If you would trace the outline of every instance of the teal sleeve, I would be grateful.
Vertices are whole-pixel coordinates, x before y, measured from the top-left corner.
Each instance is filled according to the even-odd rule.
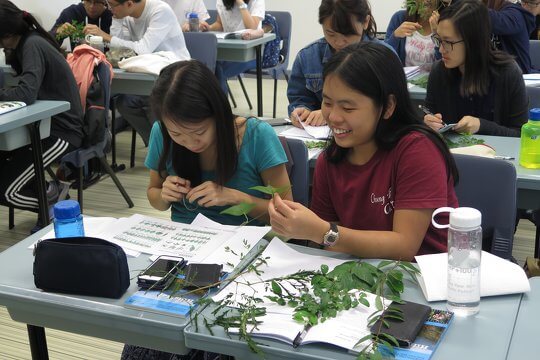
[[[278,165],[285,164],[288,160],[285,152],[273,128],[265,122],[257,121],[253,129],[253,143],[255,147],[253,150],[255,166],[259,174],[263,171]]]
[[[163,151],[163,137],[162,137],[160,124],[157,120],[153,125],[151,132],[149,141],[148,152],[144,163],[147,168],[156,171],[158,171],[159,160]]]

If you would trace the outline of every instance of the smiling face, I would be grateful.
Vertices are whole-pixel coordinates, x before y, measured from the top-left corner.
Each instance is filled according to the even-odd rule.
[[[441,40],[441,46],[438,48],[442,56],[442,60],[446,68],[452,69],[458,67],[463,73],[466,56],[465,44],[460,34],[457,32],[455,27],[451,20],[446,19],[439,22],[437,28],[437,34]]]
[[[381,111],[372,99],[351,88],[336,75],[331,74],[327,76],[324,82],[323,91],[322,113],[324,118],[332,130],[336,144],[343,148],[359,148],[367,146],[371,147],[375,145],[374,135],[381,115]]]
[[[214,119],[206,119],[197,123],[190,123],[186,122],[182,123],[171,120],[167,118],[164,118],[164,123],[171,138],[177,144],[186,148],[190,151],[200,154],[214,150],[216,146],[216,128]]]
[[[366,29],[370,21],[370,17],[368,16],[365,22],[366,23],[356,22],[355,23],[357,34],[346,35],[339,33],[332,29],[332,17],[329,17],[323,20],[322,25],[324,36],[326,40],[332,48],[338,51],[346,47],[346,46],[360,42],[362,38],[364,30]]]

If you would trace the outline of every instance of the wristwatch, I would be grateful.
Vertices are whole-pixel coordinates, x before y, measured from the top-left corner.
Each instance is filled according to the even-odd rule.
[[[339,234],[337,225],[333,223],[328,223],[330,224],[330,228],[325,234],[323,237],[323,245],[326,246],[331,247],[335,245],[339,239]]]
[[[246,9],[248,8],[248,5],[245,3],[242,4],[237,7],[241,10],[244,9]]]

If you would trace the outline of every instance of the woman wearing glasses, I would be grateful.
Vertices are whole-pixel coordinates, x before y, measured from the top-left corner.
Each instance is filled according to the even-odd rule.
[[[437,33],[432,37],[442,56],[442,60],[434,64],[428,81],[426,105],[434,115],[425,115],[424,122],[435,130],[442,128],[445,123],[450,124],[457,123],[453,130],[460,133],[473,133],[502,136],[520,136],[520,128],[528,119],[528,102],[520,68],[509,55],[492,49],[490,41],[491,30],[487,25],[489,21],[488,8],[479,0],[461,0],[460,2],[444,9],[441,13],[437,28]]]
[[[385,42],[391,45],[395,50],[404,66],[426,66],[430,67],[433,62],[441,57],[434,45],[431,39],[431,34],[436,31],[438,14],[438,11],[450,4],[441,0],[416,0],[415,5],[415,9],[400,10],[393,15],[388,26],[386,33]]]
[[[88,27],[91,26],[95,26],[109,34],[112,21],[112,13],[108,8],[106,0],[83,0],[78,4],[74,4],[69,6],[63,10],[50,31],[51,35],[60,41],[67,37],[71,29],[74,30],[73,21],[84,24]]]

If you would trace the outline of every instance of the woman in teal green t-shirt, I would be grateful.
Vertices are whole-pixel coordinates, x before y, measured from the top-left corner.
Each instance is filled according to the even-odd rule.
[[[268,222],[267,209],[268,200],[264,199],[262,193],[248,189],[253,186],[270,184],[275,187],[291,186],[285,167],[287,157],[274,131],[269,125],[254,118],[244,118],[233,115],[231,108],[214,75],[206,66],[195,60],[174,63],[163,69],[154,86],[151,97],[151,105],[159,121],[154,124],[150,138],[149,149],[145,164],[150,170],[150,180],[146,194],[152,206],[159,210],[167,210],[172,206],[172,217],[174,221],[189,223],[200,213],[222,224],[241,224],[244,218],[219,214],[224,208],[244,202],[256,204],[248,216]],[[285,197],[292,198],[290,192]]]

